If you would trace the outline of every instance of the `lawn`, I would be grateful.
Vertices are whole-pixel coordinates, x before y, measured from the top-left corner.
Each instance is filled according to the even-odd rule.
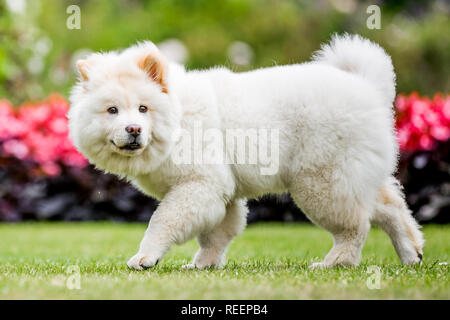
[[[371,231],[363,252],[363,260],[360,267],[310,271],[307,265],[322,258],[332,246],[331,236],[326,232],[309,224],[259,224],[250,226],[232,245],[228,252],[228,262],[223,269],[195,270],[183,270],[180,266],[190,261],[197,248],[195,240],[174,248],[163,261],[154,268],[142,272],[128,270],[125,263],[135,253],[146,226],[141,224],[88,223],[29,223],[23,224],[0,224],[0,299],[380,299],[450,299],[449,269],[450,251],[450,226],[424,226],[426,242],[423,266],[414,267],[402,267],[387,236],[376,228]],[[379,270],[379,289],[373,288],[374,280]],[[67,284],[76,286],[78,277],[80,289],[69,289]],[[67,271],[75,271],[80,270],[79,277]]]

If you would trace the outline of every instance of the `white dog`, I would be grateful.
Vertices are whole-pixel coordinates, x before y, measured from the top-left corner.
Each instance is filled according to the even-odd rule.
[[[400,184],[392,177],[396,169],[398,153],[395,135],[392,104],[395,94],[395,76],[390,58],[380,46],[358,36],[345,35],[336,37],[313,56],[313,62],[266,68],[249,72],[235,73],[225,68],[216,68],[200,71],[187,71],[179,65],[168,62],[151,42],[142,43],[120,52],[96,53],[77,63],[81,78],[72,91],[69,124],[71,137],[78,149],[98,168],[125,178],[145,193],[162,201],[150,221],[137,253],[128,262],[129,268],[140,269],[156,265],[174,243],[182,243],[196,236],[200,247],[189,267],[223,266],[228,245],[246,226],[246,199],[270,193],[290,192],[296,203],[314,223],[331,232],[334,238],[334,246],[322,263],[315,263],[311,267],[352,266],[359,264],[363,245],[372,223],[379,225],[390,237],[403,264],[416,264],[422,260],[423,237],[405,202]],[[239,150],[227,147],[225,152],[228,160],[237,158],[239,152],[260,149],[260,142],[279,142],[271,152],[278,156],[275,171],[263,174],[261,161],[250,163],[227,161],[216,163],[197,161],[190,163],[174,161],[174,155],[186,141],[186,134],[195,133],[197,125],[226,135],[227,130],[263,129],[277,134],[268,139],[250,142]],[[200,145],[200,151],[212,147],[219,151],[223,146],[223,138],[216,138]],[[198,146],[182,152],[198,152]]]

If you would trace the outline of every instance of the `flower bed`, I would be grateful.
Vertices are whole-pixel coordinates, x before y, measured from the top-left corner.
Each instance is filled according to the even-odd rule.
[[[15,221],[31,219],[58,220],[100,220],[107,219],[141,221],[147,221],[158,203],[144,196],[129,185],[112,176],[96,171],[74,147],[69,138],[66,115],[69,107],[68,102],[60,96],[54,95],[39,103],[31,103],[15,108],[6,101],[0,101],[0,221]],[[405,187],[408,202],[419,220],[449,222],[450,194],[449,156],[450,122],[450,96],[437,94],[431,99],[414,93],[408,96],[399,94],[396,101],[398,137],[401,153],[399,177]],[[260,201],[249,201],[250,210],[249,221],[270,220],[306,220],[287,195],[280,197],[267,197]]]
[[[450,98],[437,93],[432,99],[425,97],[420,97],[416,92],[409,96],[399,95],[395,102],[396,109],[398,113],[397,120],[398,139],[401,151],[411,152],[435,150],[440,142],[446,142],[450,137]]]
[[[36,169],[48,176],[56,176],[60,174],[62,166],[83,168],[88,164],[87,160],[76,150],[68,136],[68,127],[66,115],[69,108],[68,102],[59,96],[51,96],[48,100],[35,104],[26,104],[15,110],[7,101],[0,101],[0,137],[2,156],[10,156],[15,158],[19,161],[30,161],[36,163]]]

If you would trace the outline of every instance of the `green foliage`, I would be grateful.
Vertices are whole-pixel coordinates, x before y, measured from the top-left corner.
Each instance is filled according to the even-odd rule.
[[[20,14],[15,14],[6,8],[6,4],[0,0],[0,98],[8,98],[13,102],[23,102],[29,99],[38,99],[46,95],[39,83],[45,82],[44,63],[47,62],[40,58],[43,53],[44,38],[41,31],[35,22],[36,16],[35,10],[37,2],[30,2],[26,13]],[[34,67],[29,68],[30,63],[42,70],[38,70]],[[36,64],[43,64],[39,66]]]
[[[422,266],[401,266],[387,235],[376,229],[371,231],[363,251],[363,260],[361,266],[354,268],[340,268],[325,270],[309,270],[308,265],[324,257],[332,245],[331,236],[325,231],[314,226],[305,224],[268,224],[252,225],[234,241],[228,252],[228,262],[223,269],[193,270],[182,270],[181,266],[190,261],[198,246],[194,241],[175,247],[155,268],[140,272],[127,269],[125,262],[134,254],[145,229],[146,224],[78,223],[35,223],[31,224],[0,224],[0,299],[210,299],[450,299],[450,271],[447,263],[450,257],[450,235],[448,226],[427,226],[423,228],[427,242],[424,252],[424,262]],[[79,266],[81,290],[69,290],[66,286],[69,266]],[[372,274],[368,271],[371,266],[380,267],[380,289],[368,289],[367,280]]]
[[[398,77],[398,92],[418,91],[425,95],[433,95],[436,91],[448,92],[450,85],[450,40],[448,12],[437,6],[423,5],[419,7],[420,14],[412,15],[406,9],[413,4],[408,0],[394,6],[381,7],[381,30],[369,30],[366,25],[368,3],[348,1],[356,5],[349,14],[334,6],[332,1],[287,0],[283,1],[271,0],[101,0],[94,1],[44,0],[27,1],[25,13],[12,13],[6,9],[5,0],[0,0],[0,95],[18,103],[28,99],[43,98],[52,92],[59,92],[66,96],[75,79],[74,60],[87,50],[96,51],[123,48],[142,40],[149,39],[157,43],[169,38],[180,39],[189,50],[188,68],[205,68],[222,63],[238,71],[279,64],[302,62],[308,59],[314,51],[335,32],[359,33],[380,43],[391,54]],[[234,65],[227,56],[228,48],[235,40],[247,43],[253,50],[254,58],[248,66]],[[76,3],[81,9],[81,29],[70,30],[66,27],[67,7]],[[49,51],[40,53],[35,50],[39,43],[51,45]],[[36,64],[42,64],[42,70],[30,72]]]

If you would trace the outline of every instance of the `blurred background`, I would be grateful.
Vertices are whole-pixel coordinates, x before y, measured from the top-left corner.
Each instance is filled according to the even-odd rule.
[[[395,104],[401,156],[398,177],[404,185],[408,202],[420,223],[450,223],[450,166],[449,162],[450,136],[450,3],[443,0],[424,1],[288,0],[100,0],[93,1],[29,0],[0,0],[0,221],[45,220],[79,221],[84,220],[147,221],[158,204],[113,176],[98,172],[76,151],[67,136],[67,122],[65,115],[69,107],[66,99],[75,80],[75,61],[91,52],[125,48],[141,40],[152,40],[170,58],[184,64],[188,69],[209,67],[220,64],[239,71],[280,64],[303,62],[336,32],[358,33],[379,43],[391,55],[397,76],[397,98]],[[306,221],[305,217],[293,204],[289,195],[265,197],[257,201],[250,201],[249,222],[274,220],[289,221]],[[366,9],[375,3],[381,10],[381,29],[369,29],[366,22],[373,13]],[[80,10],[80,29],[69,29],[67,21],[75,13],[70,5],[77,5]]]

